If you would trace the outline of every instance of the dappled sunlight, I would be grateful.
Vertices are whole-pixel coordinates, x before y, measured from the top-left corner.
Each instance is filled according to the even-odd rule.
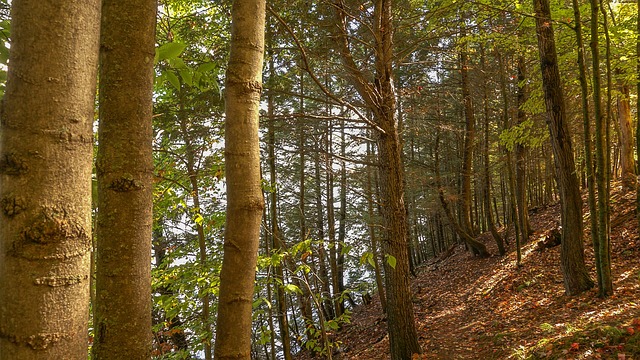
[[[505,257],[493,256],[487,259],[475,258],[460,245],[452,256],[422,269],[412,285],[417,328],[424,353],[420,359],[607,359],[625,351],[628,360],[636,340],[631,334],[640,334],[640,307],[636,302],[640,297],[640,241],[637,237],[634,219],[612,230],[612,271],[614,278],[614,295],[606,299],[599,298],[596,287],[572,298],[565,295],[560,264],[560,246],[541,249],[538,245],[557,224],[560,206],[550,206],[547,211],[540,212],[531,217],[532,228],[536,231],[522,247],[521,267],[517,266],[513,238]],[[376,342],[350,352],[345,358],[366,360],[387,359],[386,320],[380,315],[375,315],[364,308],[370,319],[376,319],[375,329],[380,333]],[[593,254],[589,236],[585,233],[585,259],[594,279]],[[479,237],[493,254],[497,253],[493,240],[488,233]],[[367,325],[359,323],[350,337],[368,329]],[[358,317],[354,316],[354,323],[358,323]]]

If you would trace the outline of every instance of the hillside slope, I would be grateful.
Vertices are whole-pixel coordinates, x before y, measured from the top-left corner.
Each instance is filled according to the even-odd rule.
[[[635,217],[635,194],[622,195],[614,188],[612,219],[612,271],[614,278],[614,295],[606,299],[597,298],[597,288],[575,297],[565,297],[559,265],[559,246],[542,251],[536,250],[537,244],[550,230],[560,225],[559,205],[551,206],[531,215],[531,224],[535,232],[523,247],[523,266],[519,268],[515,265],[514,239],[510,239],[509,253],[505,257],[475,258],[460,245],[453,255],[439,263],[422,267],[412,285],[417,326],[424,353],[419,359],[640,359],[640,244]],[[388,359],[388,337],[386,333],[386,320],[381,311],[379,302],[375,298],[372,305],[355,309],[351,323],[335,336],[342,346],[333,359]],[[587,228],[584,235],[587,263],[595,279],[593,255]],[[494,243],[487,233],[480,237],[493,253],[497,253]],[[585,225],[588,225],[588,209],[585,208]]]

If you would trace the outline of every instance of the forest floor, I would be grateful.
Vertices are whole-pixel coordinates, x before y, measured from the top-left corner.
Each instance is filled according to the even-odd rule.
[[[531,212],[530,217],[533,233],[528,242],[522,246],[522,266],[517,268],[513,237],[509,239],[509,253],[503,257],[495,255],[486,259],[474,258],[462,245],[455,249],[455,253],[442,261],[421,267],[412,282],[416,323],[422,355],[414,355],[414,359],[595,359],[640,360],[640,246],[635,215],[635,194],[622,195],[617,186],[612,186],[611,249],[614,295],[605,299],[599,298],[596,288],[579,295],[570,297],[564,294],[563,279],[560,271],[559,246],[539,251],[538,244],[551,230],[560,226],[559,204]],[[351,322],[335,335],[340,348],[333,359],[360,359],[365,360],[388,359],[389,343],[386,320],[376,296],[371,304],[354,309]],[[588,208],[585,200],[585,244],[587,264],[595,280],[594,257],[588,227]],[[488,233],[480,237],[494,255],[498,253],[494,242]]]

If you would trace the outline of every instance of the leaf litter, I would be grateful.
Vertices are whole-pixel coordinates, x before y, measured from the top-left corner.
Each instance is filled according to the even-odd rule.
[[[460,244],[449,258],[438,261],[434,260],[418,269],[418,276],[411,280],[416,326],[423,353],[414,355],[413,359],[555,359],[559,360],[582,359],[607,359],[640,360],[640,246],[635,213],[635,193],[623,194],[617,184],[612,184],[611,253],[614,295],[606,299],[599,298],[596,287],[578,296],[565,296],[560,268],[559,246],[540,250],[537,245],[551,231],[560,225],[560,204],[532,210],[530,214],[531,228],[535,231],[522,247],[522,267],[516,266],[513,232],[509,236],[508,254],[503,257],[495,255],[486,259],[475,258]],[[351,324],[346,325],[336,336],[341,345],[332,359],[372,360],[389,358],[387,324],[378,299],[375,295],[371,304],[354,308]],[[595,274],[593,249],[589,235],[589,211],[584,200],[585,228],[585,260],[594,280]],[[478,237],[494,255],[498,253],[490,234],[486,233]],[[309,358],[307,354],[297,359]]]

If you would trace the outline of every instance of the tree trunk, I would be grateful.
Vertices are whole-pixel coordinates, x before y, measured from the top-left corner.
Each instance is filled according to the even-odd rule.
[[[515,188],[518,219],[522,242],[526,243],[531,232],[528,211],[526,165],[526,146],[520,142],[515,143]],[[517,115],[517,124],[520,125],[526,121],[526,114],[522,107],[523,107],[527,99],[528,88],[526,84],[526,69],[524,56],[520,55],[517,60],[518,85],[517,94],[517,104],[518,108]]]
[[[96,168],[98,184],[98,201],[96,279],[96,304],[94,324],[96,334],[92,351],[95,359],[151,359],[151,270],[150,261],[152,230],[152,171],[153,167],[152,148],[152,102],[154,75],[153,63],[157,4],[155,0],[130,2],[126,0],[103,0],[100,64],[100,104],[99,143]]]
[[[472,165],[473,155],[473,151],[475,144],[475,116],[472,98],[470,93],[469,76],[469,68],[467,52],[464,43],[460,55],[461,82],[465,119],[464,148],[463,152],[461,198],[462,205],[461,212],[461,225],[465,232],[471,236],[475,233],[471,220],[471,181],[473,173]],[[466,26],[464,23],[460,25],[461,33],[460,35],[463,39],[466,35]],[[475,255],[476,251],[472,246],[472,250]]]
[[[230,56],[226,76],[226,89],[225,154],[227,193],[227,218],[224,237],[224,255],[220,278],[220,289],[218,315],[216,331],[215,358],[220,360],[229,359],[251,359],[252,308],[255,272],[259,242],[261,221],[264,204],[261,187],[260,154],[258,133],[263,56],[264,52],[265,6],[264,0],[246,0],[234,2],[232,8],[232,20]]]
[[[593,166],[594,164],[592,150],[592,142],[588,95],[587,71],[585,61],[585,52],[582,33],[582,23],[578,0],[573,0],[574,15],[576,20],[575,24],[578,52],[578,64],[580,76],[582,107],[583,118],[584,140],[586,182],[588,189],[588,201],[590,212],[591,239],[594,246],[595,259],[599,259],[598,237],[599,231],[599,227],[597,215],[598,211],[596,203],[595,184],[595,180]]]
[[[208,273],[208,261],[206,237],[203,221],[194,221],[193,219],[202,218],[202,210],[200,206],[200,200],[199,171],[197,167],[196,154],[196,149],[193,144],[192,136],[188,129],[188,116],[185,109],[187,106],[183,96],[184,92],[184,88],[179,89],[179,109],[178,120],[185,148],[185,164],[189,181],[190,189],[189,193],[193,203],[192,216],[192,220],[195,224],[198,243],[198,254],[199,270],[202,275]],[[204,347],[205,360],[212,360],[211,333],[210,306],[210,297],[205,285],[199,287],[198,292],[202,302],[202,311],[200,315],[205,336],[202,340]]]
[[[345,8],[345,4],[340,1],[335,2],[338,34],[336,38],[338,48],[350,80],[373,114],[377,130],[377,140],[379,159],[381,213],[383,221],[382,241],[383,249],[389,260],[395,258],[395,266],[390,265],[391,261],[385,261],[385,285],[387,297],[387,312],[390,343],[390,352],[392,360],[410,359],[414,353],[421,353],[414,321],[414,315],[409,284],[409,264],[406,227],[407,223],[405,206],[403,201],[404,189],[404,171],[401,160],[401,144],[396,115],[395,89],[393,83],[393,45],[392,0],[376,0],[374,4],[373,27],[375,34],[375,78],[373,83],[367,80],[353,59],[349,46]]]
[[[636,112],[637,116],[636,127],[636,167],[638,172],[640,173],[640,96],[638,96],[636,100]],[[636,34],[637,38],[636,43],[636,56],[640,59],[640,0],[637,0],[637,14]],[[636,187],[636,215],[637,225],[640,229],[640,182]],[[640,79],[640,61],[638,61],[636,69],[636,75],[637,79]],[[637,81],[636,92],[640,95],[640,81]]]
[[[630,100],[630,92],[628,84],[620,84],[619,89],[620,93],[617,97],[618,119],[619,123],[620,151],[621,175],[623,190],[627,192],[636,188],[636,177],[634,157],[633,133]]]
[[[487,83],[489,79],[485,77],[483,87],[484,124],[483,160],[484,168],[483,174],[484,186],[484,197],[483,201],[488,227],[496,243],[500,255],[504,256],[506,252],[503,240],[496,228],[491,207],[491,179],[489,151],[489,146],[490,142],[489,135],[489,111],[488,88]],[[486,75],[486,64],[484,48],[481,48],[481,55],[482,73]]]
[[[92,130],[99,43],[100,1],[82,2],[61,0],[54,2],[30,1],[12,1],[10,68],[0,121],[0,192],[2,213],[0,219],[0,360],[47,359],[83,359],[87,357],[87,337],[91,236],[91,179],[93,148]]]
[[[550,11],[548,0],[534,0],[534,7],[536,15],[536,30],[537,34],[545,102],[547,110],[547,121],[553,150],[558,187],[561,199],[562,244],[561,251],[561,267],[564,277],[564,285],[567,295],[575,295],[587,290],[593,286],[584,262],[584,247],[582,239],[582,201],[580,196],[579,185],[575,170],[575,166],[570,135],[566,120],[565,107],[559,71]]]
[[[372,185],[372,171],[371,166],[367,165],[366,172],[366,188],[365,188],[367,200],[368,226],[371,243],[371,251],[373,255],[373,264],[376,284],[381,305],[384,312],[386,312],[386,300],[384,284],[381,268],[379,264],[379,248],[376,230],[374,220],[374,208],[373,204],[375,199],[374,195],[376,192]],[[367,142],[367,159],[371,161],[373,153],[371,149],[372,145],[370,142]]]
[[[268,98],[268,110],[269,119],[267,132],[268,146],[268,155],[269,177],[272,190],[269,194],[270,200],[269,215],[271,222],[271,250],[277,253],[281,253],[285,251],[285,247],[280,236],[280,232],[277,205],[278,194],[277,189],[276,157],[275,150],[276,143],[275,132],[275,123],[273,97],[270,91]],[[284,360],[292,360],[291,347],[291,339],[287,312],[285,292],[284,287],[284,264],[281,262],[274,265],[274,276],[276,280],[275,293],[276,291],[276,303],[278,324]],[[272,54],[269,54],[269,62],[270,80],[275,79],[275,67]]]
[[[603,118],[601,106],[600,63],[598,34],[599,28],[598,20],[599,14],[599,5],[598,0],[591,0],[591,34],[592,38],[591,42],[593,75],[593,87],[595,121],[596,169],[595,179],[598,194],[597,201],[598,234],[597,241],[594,245],[596,253],[596,266],[598,277],[599,296],[609,296],[612,292],[612,288],[610,264],[608,266],[609,242],[608,205],[608,178],[609,168],[607,158],[608,150],[605,137],[607,132],[606,123]]]

